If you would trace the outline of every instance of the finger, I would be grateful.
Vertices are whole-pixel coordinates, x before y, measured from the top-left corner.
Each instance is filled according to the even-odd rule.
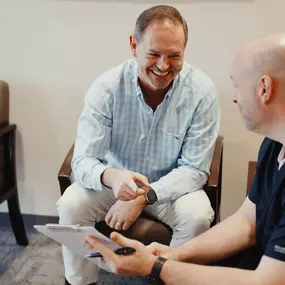
[[[113,250],[112,250],[101,243],[94,237],[91,235],[89,235],[86,240],[92,247],[98,249],[99,252],[104,256],[112,260],[114,260],[116,257],[115,252],[114,254]]]
[[[124,221],[118,219],[116,225],[115,224],[115,229],[119,231],[122,230],[124,223]]]
[[[112,214],[107,213],[106,218],[105,216],[105,221],[107,225],[109,225],[112,219]]]
[[[113,216],[109,224],[110,227],[114,229],[115,229],[115,226],[118,220],[117,216]]]
[[[136,196],[133,190],[132,189],[128,187],[126,183],[124,183],[124,184],[117,188],[114,188],[113,190],[115,198],[120,199],[118,200],[128,201],[134,199]]]
[[[145,176],[139,173],[135,173],[135,177],[134,177],[136,182],[140,182],[141,183],[145,186],[148,187],[150,186],[148,180],[149,179]]]
[[[134,222],[126,221],[125,222],[123,226],[123,230],[128,230],[133,223]]]
[[[90,243],[86,240],[85,239],[83,243],[85,247],[89,250],[93,249],[92,248],[92,245],[90,244],[88,244]]]
[[[126,228],[127,222],[128,221],[125,221],[122,225],[122,230],[125,231],[129,228]]]
[[[148,191],[148,189],[139,188],[137,192],[137,196],[141,195],[145,195]]]
[[[126,187],[126,191],[131,194],[135,196],[136,192],[137,192],[138,188],[137,184],[136,184],[134,179],[131,176],[125,183]]]
[[[125,237],[121,234],[116,232],[112,232],[110,236],[110,239],[119,245],[123,246],[124,247],[135,247],[135,246],[137,243],[137,241],[130,239],[129,239]]]

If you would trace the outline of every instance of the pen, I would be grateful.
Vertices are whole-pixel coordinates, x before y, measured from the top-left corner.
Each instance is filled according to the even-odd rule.
[[[116,249],[114,252],[119,255],[129,255],[135,252],[136,250],[134,248],[128,247],[121,247],[123,248]],[[103,257],[101,253],[99,252],[94,252],[96,253],[91,253],[86,255],[86,257],[91,258]]]

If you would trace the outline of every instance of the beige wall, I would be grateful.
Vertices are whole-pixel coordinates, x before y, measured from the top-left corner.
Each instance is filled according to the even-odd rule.
[[[23,213],[50,215],[56,215],[55,203],[59,196],[59,187],[57,181],[57,172],[62,160],[75,137],[77,120],[82,108],[84,95],[91,82],[102,72],[130,57],[128,38],[133,28],[135,20],[139,13],[150,5],[125,3],[130,1],[118,0],[116,4],[89,1],[25,0],[0,0],[0,79],[8,81],[11,89],[11,122],[18,124],[17,145],[17,164],[20,205]],[[202,68],[217,84],[221,106],[222,122],[221,132],[225,138],[223,193],[222,209],[224,217],[236,210],[244,199],[246,185],[247,161],[255,159],[259,144],[262,138],[246,131],[240,119],[237,108],[231,101],[232,90],[229,75],[231,61],[240,45],[254,37],[281,30],[285,23],[284,16],[285,0],[259,0],[248,3],[237,3],[232,0],[217,3],[213,0],[206,4],[204,0],[199,4],[176,4],[182,13],[190,26],[189,44],[186,53],[186,60]],[[7,206],[2,204],[0,210],[6,212]]]

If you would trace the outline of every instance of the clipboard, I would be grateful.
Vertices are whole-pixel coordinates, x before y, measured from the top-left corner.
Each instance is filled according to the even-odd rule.
[[[48,224],[45,225],[34,225],[35,229],[40,232],[68,248],[79,255],[89,260],[102,268],[102,263],[100,262],[100,258],[88,258],[86,254],[90,254],[90,250],[85,247],[83,243],[87,235],[92,235],[97,238],[100,242],[104,244],[108,247],[114,250],[122,247],[111,240],[98,231],[95,227],[90,226],[74,225]],[[93,251],[96,252],[96,249]]]

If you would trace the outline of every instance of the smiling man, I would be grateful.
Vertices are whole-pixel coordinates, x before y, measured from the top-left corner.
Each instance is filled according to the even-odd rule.
[[[84,110],[79,120],[72,167],[76,182],[71,185],[59,200],[57,205],[61,224],[75,224],[90,225],[103,220],[112,228],[119,230],[127,230],[143,211],[173,228],[171,246],[174,247],[204,232],[209,228],[214,216],[209,200],[202,187],[206,183],[215,143],[219,128],[219,111],[214,84],[202,71],[184,62],[184,51],[187,43],[188,31],[186,23],[178,11],[174,7],[161,5],[146,10],[137,19],[134,33],[130,38],[130,45],[134,59],[127,61],[103,74],[93,83],[86,96]],[[66,278],[72,285],[86,285],[98,280],[98,268],[87,260],[80,257],[63,247]]]
[[[252,184],[250,193],[238,211],[208,231],[176,248],[172,248],[156,243],[146,247],[137,241],[128,239],[117,233],[112,233],[111,239],[122,246],[133,247],[136,251],[128,256],[120,256],[90,236],[85,243],[87,248],[99,250],[103,255],[103,261],[108,268],[117,274],[124,275],[137,275],[144,276],[150,274],[150,278],[168,285],[210,285],[214,284],[225,285],[285,285],[285,146],[285,33],[257,39],[245,45],[240,51],[233,64],[231,77],[234,85],[233,100],[238,106],[247,129],[266,136],[259,151],[256,174]]]

